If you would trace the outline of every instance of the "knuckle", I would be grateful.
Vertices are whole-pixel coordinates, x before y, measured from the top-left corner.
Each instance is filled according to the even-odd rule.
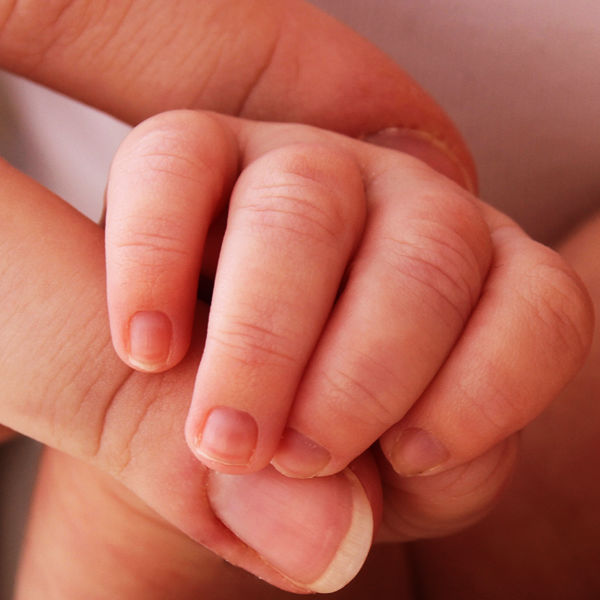
[[[135,129],[120,147],[112,168],[126,173],[145,185],[158,186],[164,181],[168,183],[170,189],[176,189],[173,183],[198,185],[205,182],[220,181],[224,178],[215,178],[214,172],[222,172],[228,161],[222,159],[227,147],[226,137],[222,129],[211,115],[190,111],[180,110],[165,113],[149,118]]]
[[[278,235],[286,235],[290,240],[309,241],[336,247],[342,242],[353,238],[361,222],[360,215],[364,202],[357,202],[356,197],[362,198],[362,182],[359,169],[350,158],[327,147],[316,144],[295,144],[285,148],[272,151],[251,165],[244,174],[248,192],[239,196],[236,207],[245,217],[248,226],[263,231],[273,231]]]

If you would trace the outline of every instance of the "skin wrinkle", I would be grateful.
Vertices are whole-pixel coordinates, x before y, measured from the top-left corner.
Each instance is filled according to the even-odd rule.
[[[306,202],[296,196],[278,194],[270,198],[264,195],[261,196],[261,200],[273,200],[283,202],[289,208],[247,204],[239,209],[260,217],[257,230],[262,232],[266,229],[271,229],[276,232],[285,231],[290,234],[292,238],[305,238],[311,240],[315,243],[323,244],[332,248],[337,248],[339,241],[339,233],[305,211],[293,209],[293,204],[299,208],[303,206],[313,207],[310,202]],[[308,230],[315,228],[319,231],[325,233],[328,241],[324,241],[323,235]],[[282,216],[284,221],[290,223],[286,225],[274,221],[281,221],[277,216]]]
[[[218,89],[221,73],[230,69],[232,63],[239,59],[237,53],[231,54],[231,46],[235,46],[239,36],[239,32],[247,18],[246,13],[240,15],[232,26],[230,25],[232,16],[239,13],[239,6],[233,1],[219,4],[215,4],[212,13],[206,17],[205,31],[216,30],[219,34],[217,38],[211,36],[211,54],[212,63],[197,92],[189,100],[186,104],[189,108],[211,107],[214,103],[210,98],[214,81],[218,82],[213,86]],[[238,91],[235,97],[240,96],[236,106],[231,106],[224,112],[240,116],[247,116],[246,108],[254,93],[261,83],[273,62],[281,34],[281,21],[278,21],[278,26],[272,41],[266,49],[266,54],[250,77],[244,91]],[[257,2],[247,2],[248,11],[256,15],[262,8],[254,6]],[[189,57],[197,58],[198,54],[197,47],[189,50]],[[230,27],[229,31],[223,32],[222,28],[225,23]],[[273,6],[269,5],[265,10],[270,10],[272,16]],[[234,9],[231,4],[236,5]]]
[[[95,438],[91,449],[81,449],[82,454],[89,460],[96,457],[100,446],[101,434],[106,412],[104,407],[98,412],[98,397],[105,397],[112,398],[115,391],[121,388],[124,382],[120,378],[112,387],[111,394],[107,396],[105,371],[97,364],[109,362],[113,353],[110,337],[106,336],[100,348],[94,348],[94,356],[93,362],[99,367],[93,373],[92,381],[87,381],[83,376],[88,366],[88,361],[80,360],[77,369],[70,377],[72,384],[68,384],[63,388],[68,391],[75,387],[75,393],[79,400],[76,405],[70,420],[75,425],[74,429],[78,429],[77,424],[79,416],[87,426],[91,416],[98,420],[98,434]],[[93,331],[92,323],[97,321],[97,315],[92,313],[81,328],[86,331]],[[124,365],[119,363],[115,371],[123,370]],[[130,370],[126,368],[125,380],[130,374]],[[76,364],[76,361],[65,361],[65,364]],[[92,411],[87,410],[88,406],[93,407]],[[93,348],[93,344],[89,344],[87,347]],[[83,388],[80,382],[84,382]]]
[[[549,331],[554,331],[557,337],[560,338],[562,347],[572,348],[574,341],[583,356],[589,347],[589,336],[575,323],[581,323],[581,319],[573,319],[570,314],[568,308],[570,304],[565,293],[557,284],[551,282],[556,281],[556,274],[562,275],[561,283],[573,288],[573,282],[571,278],[565,275],[562,269],[546,263],[539,263],[530,274],[530,279],[535,282],[542,279],[544,287],[551,286],[553,294],[545,293],[540,306],[545,310],[543,315],[539,305],[517,290],[517,292],[523,300],[531,305],[537,316],[546,326]],[[555,273],[555,277],[547,277],[543,275],[547,270]],[[561,300],[559,308],[558,303],[557,298]]]
[[[210,338],[207,338],[207,343],[215,343],[219,346],[224,348],[228,358],[236,360],[245,365],[263,366],[267,364],[273,367],[277,365],[282,366],[286,364],[296,365],[298,358],[291,354],[286,353],[269,346],[262,338],[260,341],[255,341],[256,335],[250,333],[257,328],[251,323],[242,323],[238,321],[237,326],[241,329],[238,331],[231,330],[227,331],[223,330],[218,332],[211,331]],[[236,343],[228,338],[241,338],[244,342]],[[271,332],[268,337],[277,339],[281,337]],[[248,356],[248,349],[252,349],[252,356]],[[235,355],[241,351],[241,356]],[[236,354],[230,351],[238,351]]]
[[[97,434],[96,439],[96,449],[90,457],[91,458],[98,461],[103,452],[104,442],[106,435],[108,419],[116,401],[122,391],[130,381],[133,374],[133,370],[129,369],[127,373],[116,383],[109,397],[109,402],[107,402],[102,412]],[[123,469],[120,472],[118,468],[116,470],[117,473],[122,473]],[[128,464],[128,460],[125,464]]]
[[[154,116],[137,128],[131,136],[127,137],[118,151],[120,169],[123,169],[123,161],[129,167],[126,171],[145,175],[145,172],[139,173],[140,169],[130,167],[130,162],[136,166],[139,162],[144,171],[148,166],[144,159],[156,157],[182,162],[183,167],[178,175],[190,178],[188,166],[194,171],[212,172],[216,166],[212,156],[194,154],[193,160],[189,148],[197,149],[198,144],[190,138],[191,132],[186,129],[182,129],[182,119],[194,119],[194,126],[197,125],[222,129],[216,121],[208,116],[183,109]]]
[[[432,241],[437,245],[445,248],[460,259],[464,264],[469,266],[469,271],[473,270],[474,265],[480,273],[480,283],[479,287],[481,287],[481,282],[485,279],[491,260],[485,261],[488,268],[484,267],[483,262],[477,259],[477,255],[473,248],[468,244],[465,241],[458,231],[453,231],[456,237],[468,251],[468,256],[460,251],[456,244],[449,243],[444,236],[433,237],[422,233],[420,237]],[[462,280],[464,288],[468,291],[471,298],[471,305],[474,306],[478,298],[479,294],[475,292],[464,274],[462,274],[461,269],[457,269],[461,275],[460,279]]]
[[[235,114],[242,116],[246,114],[248,105],[253,99],[254,94],[259,87],[274,62],[277,51],[280,45],[281,33],[281,25],[273,38],[262,64],[258,68],[254,76],[248,84],[246,89],[241,96]]]
[[[156,256],[160,256],[160,265],[171,263],[178,266],[180,260],[185,259],[194,254],[193,249],[187,248],[175,247],[181,241],[172,236],[161,235],[154,232],[150,233],[136,232],[134,241],[114,243],[115,248],[122,249],[142,249],[147,255],[143,260],[139,257],[139,253],[136,253],[135,265],[131,268],[146,267],[156,268],[156,261],[151,257]],[[173,259],[169,261],[164,261],[167,255]],[[173,246],[168,246],[163,242],[172,242]],[[127,263],[133,262],[132,258],[128,256]],[[129,235],[134,236],[131,232]]]
[[[140,159],[145,159],[142,163],[142,168],[148,169],[148,173],[141,174],[139,169],[133,168],[128,172],[150,179],[154,173],[171,175],[178,180],[190,181],[194,183],[203,182],[203,175],[209,171],[208,165],[201,165],[193,162],[188,158],[182,155],[178,156],[173,154],[154,152],[140,155]],[[199,171],[199,173],[193,175],[189,175],[175,168],[178,162],[186,162],[191,166],[194,171]],[[152,164],[152,159],[156,159],[156,164]]]
[[[281,182],[256,185],[249,188],[260,196],[261,200],[273,198],[289,199],[300,208],[307,207],[306,211],[289,211],[300,216],[310,216],[311,212],[322,216],[322,219],[313,218],[314,222],[337,243],[350,224],[356,229],[356,210],[350,206],[346,198],[341,196],[338,188],[330,184],[331,174],[321,165],[335,162],[340,172],[344,170],[359,182],[359,170],[353,157],[345,154],[341,157],[339,152],[333,153],[331,147],[321,143],[313,144],[304,143],[286,145],[284,149],[267,152],[260,157],[261,161],[273,159],[285,174],[285,180]],[[289,157],[301,152],[306,157],[301,161]],[[287,193],[297,188],[303,192],[303,196]],[[264,191],[275,192],[271,195],[262,196]],[[244,204],[243,209],[250,206]],[[328,200],[323,202],[323,197]]]
[[[362,384],[355,378],[337,368],[334,372],[343,379],[344,384],[334,381],[332,375],[327,372],[322,372],[321,377],[326,380],[334,391],[334,394],[328,394],[332,399],[340,396],[344,399],[341,403],[338,398],[335,404],[347,404],[348,400],[352,403],[356,403],[356,396],[348,390],[349,387],[359,389],[362,396],[367,398],[368,402],[362,408],[368,407],[369,411],[373,416],[377,424],[386,424],[393,421],[392,407],[386,406],[387,405],[375,396],[366,386]]]
[[[432,292],[446,305],[450,307],[458,318],[458,322],[462,324],[466,322],[471,311],[471,300],[465,311],[464,303],[460,303],[450,297],[449,293],[445,292],[437,282],[436,274],[448,282],[463,295],[464,291],[459,284],[439,266],[422,257],[412,255],[400,249],[404,246],[414,250],[414,245],[408,242],[404,242],[390,237],[381,237],[380,240],[391,242],[393,252],[400,261],[396,262],[389,261],[390,266],[404,278],[420,284]],[[431,300],[428,294],[426,304],[446,320],[446,311],[438,308]],[[468,297],[472,295],[469,289]],[[452,327],[454,324],[449,323]]]

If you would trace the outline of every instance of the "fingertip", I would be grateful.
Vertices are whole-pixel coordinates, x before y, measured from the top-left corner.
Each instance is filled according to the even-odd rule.
[[[474,194],[477,194],[477,178],[475,168],[469,154],[464,152],[456,153],[446,143],[424,130],[391,127],[370,135],[363,136],[363,141],[382,147],[393,149],[410,155],[421,160],[438,172],[452,180]],[[459,152],[464,148],[458,148]]]
[[[282,474],[294,478],[311,478],[319,475],[331,461],[331,456],[328,450],[294,429],[286,428],[271,464]]]
[[[244,476],[233,476],[210,472],[207,490],[210,504],[221,522],[235,535],[254,550],[267,563],[297,587],[308,592],[327,593],[336,591],[351,581],[361,568],[368,554],[373,538],[374,518],[369,495],[362,479],[349,469],[333,477],[308,480],[296,480],[283,477],[270,467],[257,473]]]
[[[190,429],[189,441],[192,449],[197,458],[211,468],[220,471],[230,472],[231,468],[245,470],[250,464],[256,449],[258,434],[258,426],[254,417],[247,412],[226,406],[219,406],[211,409],[208,413],[203,423]]]
[[[440,440],[424,429],[412,427],[402,429],[395,434],[387,453],[388,459],[397,474],[406,477],[430,474],[442,468],[450,458],[450,453]]]

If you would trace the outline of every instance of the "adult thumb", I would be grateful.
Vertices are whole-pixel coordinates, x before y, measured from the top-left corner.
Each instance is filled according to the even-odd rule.
[[[269,469],[248,478],[213,475],[191,454],[183,437],[184,425],[198,361],[201,354],[208,309],[199,305],[195,342],[186,360],[166,373],[154,376],[135,373],[119,361],[110,344],[104,293],[102,230],[25,176],[0,161],[0,230],[2,241],[0,291],[0,373],[3,393],[0,405],[0,422],[22,433],[96,467],[114,477],[182,533],[228,560],[289,591],[334,591],[350,581],[362,565],[370,547],[382,500],[377,468],[367,456],[350,471],[317,481],[291,480]]]
[[[136,0],[127,3],[86,0],[34,0],[27,2],[0,0],[0,66],[45,84],[132,123],[162,111],[179,108],[201,108],[258,120],[301,122],[359,137],[394,127],[432,136],[463,167],[470,181],[476,180],[471,158],[455,127],[430,96],[390,59],[370,43],[345,26],[302,0],[220,0],[211,2]]]

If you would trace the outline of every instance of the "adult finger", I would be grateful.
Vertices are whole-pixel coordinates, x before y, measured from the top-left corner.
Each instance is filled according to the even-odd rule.
[[[35,491],[30,508],[27,530],[20,561],[15,597],[24,600],[52,596],[66,600],[73,600],[93,596],[99,599],[127,598],[131,600],[175,597],[179,599],[196,598],[201,592],[209,593],[213,583],[236,589],[230,581],[235,572],[232,567],[176,530],[112,477],[66,454],[46,448],[40,461]]]
[[[296,591],[333,591],[348,582],[362,565],[370,546],[380,499],[376,468],[367,462],[332,478],[306,482],[289,479],[269,470],[244,478],[209,473],[189,451],[182,434],[196,368],[201,352],[207,310],[200,311],[197,340],[187,360],[166,374],[151,376],[133,372],[114,355],[108,330],[103,285],[102,230],[7,164],[0,162],[0,176],[4,184],[0,192],[1,259],[0,296],[2,300],[0,368],[4,392],[0,409],[3,424],[96,466],[114,476],[175,527],[232,562],[285,589]],[[329,531],[326,541],[320,533]]]
[[[494,242],[494,259],[478,305],[457,345],[429,388],[406,417],[383,436],[380,445],[398,473],[408,475],[445,470],[472,460],[522,427],[544,409],[580,368],[590,346],[593,317],[589,296],[573,271],[555,252],[533,241],[513,222],[492,208],[482,205]]]
[[[47,597],[50,591],[62,600],[76,600],[92,596],[98,600],[126,599],[130,600],[175,598],[182,600],[206,597],[216,600],[241,597],[258,600],[290,598],[289,594],[243,572],[201,546],[169,524],[114,478],[74,458],[51,449],[46,449],[41,462],[20,563],[15,598],[24,600]]]
[[[160,371],[171,367],[182,359],[189,345],[196,303],[198,283],[206,235],[216,213],[223,207],[237,169],[237,151],[230,132],[207,114],[194,111],[175,111],[149,119],[133,131],[120,147],[113,161],[107,189],[106,245],[108,305],[113,343],[120,357],[134,368],[147,371]]]
[[[359,166],[352,158],[324,144],[294,144],[270,152],[252,162],[244,171],[236,184],[231,200],[226,233],[221,253],[212,302],[205,349],[199,371],[186,428],[189,445],[208,466],[229,472],[257,471],[268,464],[279,441],[300,380],[333,306],[348,261],[362,231],[366,210],[363,184]]]
[[[19,2],[0,0],[0,66],[26,76],[133,123],[165,110],[179,108],[201,108],[262,120],[303,122],[357,136],[383,131],[391,144],[396,132],[408,129],[433,139],[451,155],[457,175],[474,187],[474,169],[469,154],[452,124],[433,100],[386,56],[361,37],[307,3],[296,0],[234,0],[163,2],[159,0],[136,0],[126,3],[100,3],[89,0],[64,0]]]
[[[166,598],[189,600],[206,597],[216,600],[229,600],[243,597],[249,600],[281,600],[298,598],[242,571],[205,549],[171,526],[117,481],[98,470],[65,454],[46,449],[41,463],[20,564],[16,598],[23,600],[47,597],[50,589],[62,600],[76,600],[92,596],[98,600],[126,599],[131,600],[160,600]],[[328,597],[341,600],[359,599],[370,593],[378,598],[411,598],[409,565],[402,547],[391,549],[387,545],[374,549],[365,568],[352,583]]]

